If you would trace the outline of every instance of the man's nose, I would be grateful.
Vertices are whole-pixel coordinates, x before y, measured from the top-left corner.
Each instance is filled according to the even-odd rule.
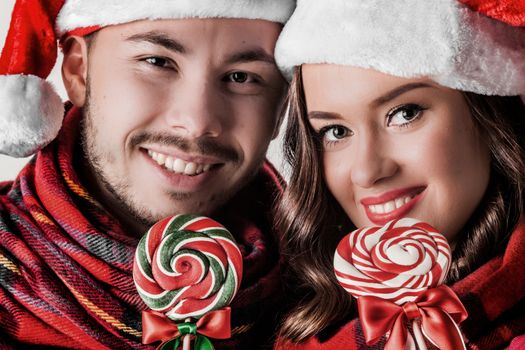
[[[203,76],[201,77],[180,82],[177,86],[173,87],[173,91],[170,95],[169,109],[165,117],[168,126],[179,130],[180,136],[187,138],[218,137],[223,131],[224,116],[228,114],[228,110],[227,103],[215,86],[213,82]]]
[[[392,147],[385,141],[374,135],[366,134],[366,135],[357,135],[356,146],[352,152],[350,165],[351,173],[350,175],[352,183],[363,188],[370,188],[383,180],[391,177],[398,171],[399,167],[397,163],[391,155]]]

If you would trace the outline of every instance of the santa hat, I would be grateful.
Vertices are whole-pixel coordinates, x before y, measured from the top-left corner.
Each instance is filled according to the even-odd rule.
[[[458,0],[462,3],[474,10],[514,26],[525,26],[525,0]]]
[[[17,0],[14,7],[10,27],[0,59],[0,153],[18,157],[30,155],[54,139],[61,127],[64,110],[62,101],[49,82],[45,80],[50,73],[57,58],[58,40],[67,35],[86,35],[106,26],[146,19],[214,18],[232,18],[259,19],[283,23],[289,18],[295,6],[295,0],[102,0]]]
[[[287,77],[291,78],[293,67],[303,64],[327,63],[368,68],[396,76],[412,78],[426,76],[440,84],[455,89],[489,95],[519,95],[525,93],[525,28],[509,26],[501,21],[523,25],[525,10],[525,1],[446,0],[298,0],[296,10],[285,26],[277,43],[275,54],[277,62]]]

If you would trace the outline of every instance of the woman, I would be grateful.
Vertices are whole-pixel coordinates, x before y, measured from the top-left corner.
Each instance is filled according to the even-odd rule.
[[[525,223],[523,219],[525,174],[525,107],[518,95],[525,91],[525,31],[486,17],[492,15],[516,24],[524,15],[508,13],[506,2],[481,2],[483,14],[476,12],[478,6],[470,0],[469,8],[455,0],[428,1],[406,0],[365,1],[341,0],[322,2],[315,0],[299,0],[296,11],[284,29],[276,49],[278,64],[290,75],[294,68],[290,97],[290,113],[285,139],[285,154],[292,168],[290,184],[280,203],[277,216],[290,266],[289,283],[293,307],[283,323],[277,348],[308,349],[335,349],[362,348],[364,341],[355,303],[338,283],[333,272],[333,258],[337,243],[354,227],[381,226],[393,219],[412,217],[428,222],[445,235],[453,250],[451,269],[446,282],[457,294],[470,314],[460,327],[468,349],[496,349],[506,347],[514,337],[525,332],[525,321],[521,315],[525,298],[525,269],[522,256],[525,252]],[[384,339],[371,348],[383,349]]]

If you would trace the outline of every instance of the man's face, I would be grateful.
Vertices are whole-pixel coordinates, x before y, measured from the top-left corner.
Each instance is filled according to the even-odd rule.
[[[87,167],[104,202],[117,216],[129,218],[141,228],[170,215],[181,213],[209,214],[224,203],[252,178],[261,165],[275,128],[286,85],[273,60],[274,46],[281,28],[279,24],[261,20],[217,19],[186,19],[180,20],[141,21],[128,24],[108,27],[99,31],[89,50],[87,89],[84,124],[82,134]]]

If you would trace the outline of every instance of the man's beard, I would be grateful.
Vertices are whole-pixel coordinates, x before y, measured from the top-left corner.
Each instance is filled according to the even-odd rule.
[[[136,201],[130,190],[130,186],[123,176],[111,176],[106,169],[105,164],[110,164],[114,158],[109,152],[105,153],[98,145],[97,138],[98,130],[94,122],[92,106],[90,104],[91,98],[88,78],[88,86],[86,96],[86,103],[83,109],[83,114],[80,131],[82,152],[84,160],[90,168],[90,175],[96,177],[97,183],[113,196],[118,210],[124,213],[142,226],[150,226],[160,219],[156,217],[147,208]]]
[[[125,175],[112,173],[108,169],[106,165],[116,163],[115,156],[101,147],[101,140],[97,139],[98,130],[93,113],[96,113],[96,109],[91,103],[90,84],[88,76],[87,84],[86,103],[83,109],[84,114],[81,124],[81,144],[84,160],[90,168],[90,173],[95,176],[98,184],[113,197],[113,205],[115,210],[144,227],[149,227],[168,214],[155,213],[149,208],[138,201]],[[241,161],[238,154],[235,150],[219,144],[215,140],[206,139],[198,140],[192,143],[174,135],[142,132],[133,136],[130,140],[130,147],[134,149],[144,142],[150,142],[160,145],[172,146],[184,151],[194,151],[204,155],[210,155],[235,164]],[[212,197],[218,201],[214,203],[214,210],[226,202],[256,176],[265,157],[263,152],[252,170],[233,188],[228,188],[220,192],[215,193]],[[166,193],[174,202],[191,201],[192,193],[178,192],[170,192]],[[198,211],[191,214],[204,214]],[[173,212],[168,215],[182,214]]]

